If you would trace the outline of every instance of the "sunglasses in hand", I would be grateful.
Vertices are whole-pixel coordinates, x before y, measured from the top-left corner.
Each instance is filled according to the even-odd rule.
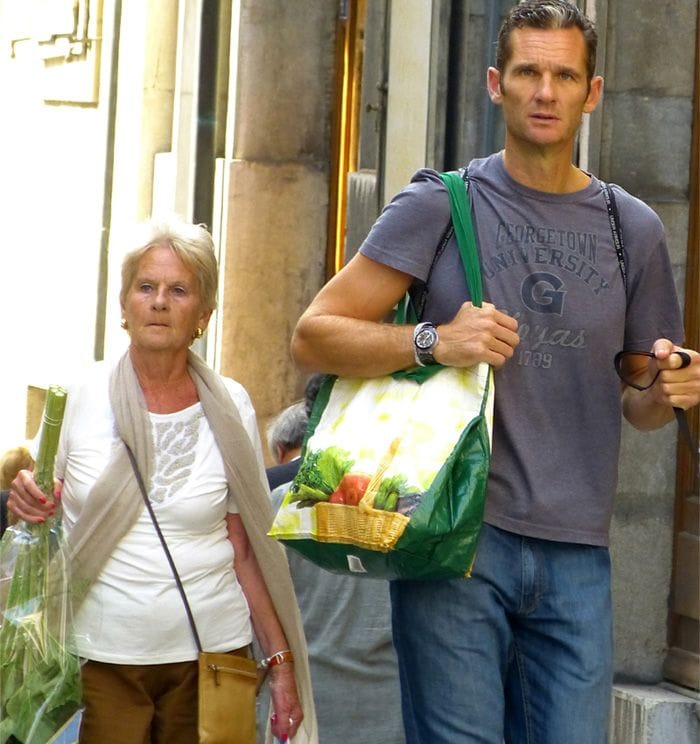
[[[641,391],[648,389],[654,384],[662,371],[656,363],[654,352],[625,350],[617,353],[614,359],[615,370],[622,381],[627,385]],[[698,454],[692,439],[684,409],[674,407],[674,412],[683,438],[690,449],[693,460],[693,466],[696,471],[698,464]],[[681,358],[681,364],[675,369],[681,369],[690,365],[692,357],[685,351],[676,351],[671,353],[677,355]]]
[[[651,387],[659,376],[661,370],[656,363],[651,361],[656,359],[654,352],[634,351],[620,351],[615,355],[614,364],[618,375],[625,384],[638,390],[642,391]],[[681,363],[677,369],[689,366],[691,362],[691,357],[687,352],[681,351],[671,352],[681,358]]]

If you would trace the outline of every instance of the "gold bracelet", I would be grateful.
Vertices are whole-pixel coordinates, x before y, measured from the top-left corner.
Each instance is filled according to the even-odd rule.
[[[288,648],[277,652],[266,658],[263,658],[259,663],[260,668],[264,669],[268,669],[273,666],[279,665],[285,663],[289,663],[294,661],[293,653]]]

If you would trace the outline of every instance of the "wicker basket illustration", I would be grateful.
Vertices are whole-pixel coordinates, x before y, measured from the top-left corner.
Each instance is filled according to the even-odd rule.
[[[376,471],[368,483],[365,493],[357,506],[320,502],[315,505],[317,521],[316,539],[321,542],[348,544],[382,552],[392,551],[411,518],[400,513],[376,509],[373,506],[378,487],[388,467],[399,448],[400,438],[395,438],[390,444]]]
[[[392,550],[403,533],[410,518],[402,514],[371,508],[365,511],[356,506],[320,502],[315,505],[317,520],[317,527],[316,539],[321,542],[329,542],[354,545],[359,547],[386,552]]]

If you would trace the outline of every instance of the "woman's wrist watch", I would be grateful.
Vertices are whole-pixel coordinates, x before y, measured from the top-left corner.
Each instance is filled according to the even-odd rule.
[[[439,340],[438,334],[435,325],[430,322],[422,322],[415,326],[413,337],[415,361],[417,365],[424,366],[437,363],[432,353]]]

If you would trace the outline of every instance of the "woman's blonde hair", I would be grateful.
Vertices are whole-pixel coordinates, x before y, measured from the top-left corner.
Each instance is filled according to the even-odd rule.
[[[122,262],[121,275],[120,303],[124,307],[127,295],[137,273],[139,261],[148,250],[157,246],[170,247],[185,265],[191,270],[198,280],[201,305],[202,311],[212,311],[216,308],[218,281],[218,268],[213,239],[211,235],[203,224],[194,224],[176,218],[160,219],[141,225],[136,247],[127,252]]]

